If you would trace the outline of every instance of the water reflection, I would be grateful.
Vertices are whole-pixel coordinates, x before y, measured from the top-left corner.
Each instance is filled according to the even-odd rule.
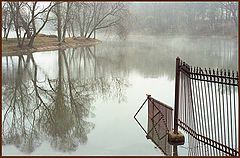
[[[74,151],[88,141],[88,134],[93,130],[96,125],[88,119],[95,115],[93,103],[98,99],[111,100],[115,99],[120,103],[125,102],[127,105],[125,111],[135,111],[135,103],[141,90],[141,95],[145,95],[144,86],[138,88],[139,94],[135,91],[131,91],[127,94],[136,99],[132,102],[127,102],[126,90],[130,84],[139,85],[134,83],[137,72],[147,83],[149,78],[155,78],[165,77],[173,83],[175,75],[175,58],[178,56],[189,64],[202,67],[221,68],[228,68],[233,70],[237,70],[237,62],[238,56],[237,43],[237,39],[212,38],[159,37],[146,36],[132,36],[125,41],[105,41],[101,44],[90,48],[86,47],[25,55],[21,56],[8,56],[2,57],[2,104],[3,124],[2,128],[3,144],[11,144],[16,146],[20,150],[26,153],[31,153],[45,141],[49,141],[52,147],[57,150],[64,151]],[[129,140],[141,131],[137,129],[126,136]],[[151,91],[158,90],[160,86],[151,86]],[[126,117],[123,121],[126,126],[130,124]],[[134,82],[128,83],[129,76]],[[109,137],[113,142],[115,139],[115,134],[114,137]],[[164,78],[164,82],[158,85],[168,83]],[[109,121],[103,119],[98,122]],[[171,97],[167,102],[172,102]]]
[[[135,71],[139,72],[142,76],[150,78],[155,78],[165,76],[170,80],[174,80],[175,74],[175,60],[178,55],[182,60],[193,65],[205,68],[226,68],[232,70],[237,70],[238,56],[238,50],[237,39],[230,39],[223,37],[198,37],[194,38],[186,37],[176,37],[168,36],[164,37],[146,36],[141,36],[133,35],[128,41],[122,42],[111,41],[103,44],[99,45],[99,50],[105,51],[105,56],[109,55],[116,56],[120,54],[124,56],[126,60],[125,62],[127,66],[129,71]]]
[[[35,147],[39,145],[39,133],[35,130],[36,126],[36,117],[35,117],[38,106],[37,108],[30,106],[34,100],[38,100],[36,95],[34,95],[34,91],[38,92],[38,87],[36,87],[36,76],[30,74],[32,70],[36,69],[36,67],[30,68],[29,67],[30,60],[34,62],[32,55],[28,55],[26,61],[22,56],[18,56],[14,64],[12,57],[10,62],[7,66],[6,71],[3,76],[3,97],[2,95],[4,116],[2,129],[3,131],[3,144],[13,144],[21,150],[28,152],[32,152]]]
[[[94,107],[91,105],[98,96],[108,98],[117,98],[120,103],[125,100],[124,90],[128,85],[126,79],[111,74],[107,75],[103,74],[104,70],[103,66],[97,62],[99,62],[94,55],[92,48],[76,48],[78,49],[58,50],[56,57],[58,70],[53,78],[38,65],[32,53],[26,56],[10,57],[5,57],[7,61],[5,67],[3,67],[3,113],[4,117],[3,122],[3,144],[11,144],[16,146],[21,151],[27,153],[33,152],[44,140],[48,140],[54,149],[62,151],[74,151],[78,148],[79,144],[83,144],[87,143],[88,138],[87,136],[95,126],[92,122],[88,121],[89,117],[94,116]],[[103,58],[101,63],[108,63]]]

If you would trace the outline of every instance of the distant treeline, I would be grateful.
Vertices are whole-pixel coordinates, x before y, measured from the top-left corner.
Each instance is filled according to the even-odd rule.
[[[130,9],[135,18],[134,26],[132,27],[134,31],[141,31],[142,33],[159,34],[179,34],[202,35],[237,35],[238,27],[238,2],[173,2],[158,2],[154,3],[133,3]]]
[[[132,32],[137,33],[156,34],[162,34],[209,35],[227,35],[236,36],[238,29],[238,2],[39,2],[7,1],[2,3],[2,23],[3,37],[7,40],[10,29],[15,32],[19,47],[23,47],[27,41],[27,45],[32,47],[36,36],[39,33],[48,26],[48,28],[53,28],[57,33],[58,40],[60,43],[65,41],[66,36],[72,37],[79,36],[87,38],[96,38],[96,33],[107,29],[116,34],[121,38],[124,39]]]

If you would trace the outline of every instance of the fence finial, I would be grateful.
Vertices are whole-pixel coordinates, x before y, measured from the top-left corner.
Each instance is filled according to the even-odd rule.
[[[230,70],[228,68],[228,77],[230,77]]]
[[[146,94],[147,98],[149,99],[151,96],[152,95]]]

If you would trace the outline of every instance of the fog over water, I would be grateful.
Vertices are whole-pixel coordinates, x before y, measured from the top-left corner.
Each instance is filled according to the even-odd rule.
[[[95,46],[87,47],[69,48],[62,50],[30,53],[25,55],[2,56],[2,152],[4,156],[9,155],[109,155],[164,155],[163,151],[157,149],[151,140],[145,138],[145,134],[134,120],[133,116],[146,98],[146,94],[150,94],[155,98],[174,108],[175,74],[175,61],[177,56],[190,65],[205,68],[238,70],[238,47],[237,30],[233,20],[234,15],[225,12],[220,3],[208,2],[197,3],[157,2],[127,2],[126,5],[130,14],[122,24],[124,32],[115,27],[96,31],[96,38],[103,41]],[[147,129],[147,106],[146,105],[137,117]],[[48,23],[41,33],[57,35],[56,26]],[[189,140],[186,136],[186,143],[178,148],[178,155],[188,155]],[[10,30],[9,38],[16,37],[14,30]],[[78,37],[80,33],[76,26],[75,31]]]

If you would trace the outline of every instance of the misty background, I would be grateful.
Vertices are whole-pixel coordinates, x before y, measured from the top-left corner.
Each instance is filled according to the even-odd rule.
[[[126,39],[129,34],[158,35],[190,35],[205,36],[220,35],[236,37],[238,32],[238,2],[69,2],[64,2],[60,4],[55,5],[49,14],[49,18],[41,33],[57,34],[58,26],[58,19],[61,18],[62,26],[67,22],[66,27],[66,31],[69,36],[79,36],[83,36],[81,32],[88,25],[87,21],[91,19],[88,30],[94,27],[92,17],[96,16],[93,12],[99,13],[100,17],[107,15],[103,13],[111,12],[111,8],[116,7],[116,11],[112,13],[110,17],[105,18],[99,28],[95,29],[96,33],[102,32],[117,35],[122,39]],[[3,14],[2,18],[3,24],[2,26],[3,36],[5,35],[4,30],[8,31],[9,16],[11,12],[7,3],[3,3]],[[30,20],[28,9],[27,7],[23,8],[21,13],[26,22]],[[45,13],[35,20],[36,27],[40,27],[43,21],[44,20],[39,20],[45,16]],[[36,9],[47,7],[50,2],[38,2]],[[10,37],[16,37],[15,33],[11,31],[15,31],[15,27],[11,27],[10,32]],[[55,10],[60,6],[59,13]]]
[[[146,98],[146,93],[172,107],[174,106],[175,70],[175,60],[177,56],[190,65],[197,66],[204,68],[238,70],[238,2],[57,2],[34,2],[4,1],[2,5],[2,41],[11,42],[12,38],[18,38],[18,46],[32,46],[34,40],[38,35],[45,34],[60,43],[64,43],[65,38],[97,38],[103,43],[88,47],[69,48],[50,51],[2,56],[2,98],[3,102],[2,109],[3,118],[2,143],[3,155],[153,155],[164,155],[150,140],[146,140],[144,133],[139,127],[133,118],[137,110]],[[187,139],[185,146],[179,149],[179,155],[187,155],[186,149],[190,146]],[[138,118],[146,124],[147,105]]]

